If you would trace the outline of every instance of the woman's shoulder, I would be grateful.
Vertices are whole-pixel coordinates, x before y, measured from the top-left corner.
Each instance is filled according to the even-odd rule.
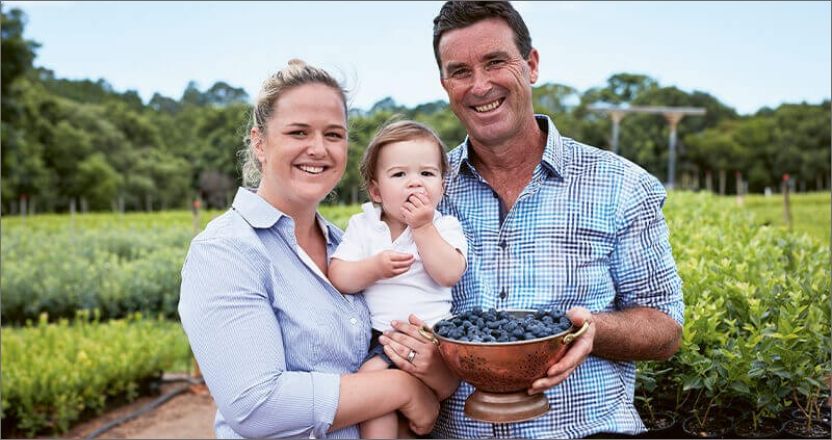
[[[253,227],[246,222],[244,218],[232,208],[209,222],[203,231],[202,231],[194,238],[192,243],[216,241],[230,242],[240,247],[255,247],[259,241]]]

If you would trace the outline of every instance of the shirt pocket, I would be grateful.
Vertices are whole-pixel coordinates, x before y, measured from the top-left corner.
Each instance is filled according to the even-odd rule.
[[[565,308],[581,306],[594,310],[603,310],[615,294],[609,270],[609,263],[615,240],[615,233],[588,222],[579,222],[572,228],[564,228],[539,238],[535,245],[536,284],[540,291],[546,292]]]

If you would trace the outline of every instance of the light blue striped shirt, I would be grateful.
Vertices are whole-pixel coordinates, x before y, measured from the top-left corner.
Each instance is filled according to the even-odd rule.
[[[357,425],[327,433],[334,419],[339,397],[340,375],[357,371],[367,351],[371,334],[368,309],[361,295],[343,295],[300,258],[294,232],[294,221],[251,191],[240,188],[229,211],[215,219],[192,241],[182,272],[179,314],[195,357],[218,408],[214,427],[218,438],[277,437],[358,438]],[[326,231],[328,257],[338,246],[342,232],[319,216],[318,221]]]
[[[528,184],[509,211],[504,213],[497,195],[469,161],[467,141],[450,153],[451,170],[445,184],[446,194],[438,209],[459,219],[469,240],[468,270],[453,291],[453,313],[457,313],[475,308],[549,308],[556,306],[564,310],[580,305],[594,312],[606,312],[638,306],[652,307],[664,312],[681,324],[684,310],[681,287],[668,239],[668,230],[661,210],[667,194],[659,181],[638,166],[614,154],[561,137],[549,117],[537,115],[538,125],[548,133],[545,151]],[[464,381],[455,394],[444,403],[433,435],[443,438],[578,438],[601,432],[637,433],[645,429],[633,404],[635,364],[590,356],[562,383],[546,392],[551,408],[547,415],[531,421],[512,424],[481,423],[463,416],[464,401],[474,389]]]

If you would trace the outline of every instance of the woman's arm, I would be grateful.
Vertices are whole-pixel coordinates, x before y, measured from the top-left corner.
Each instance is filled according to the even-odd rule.
[[[311,431],[318,437],[326,435],[338,406],[340,374],[287,370],[282,329],[274,313],[269,295],[269,259],[234,238],[196,239],[191,246],[182,273],[179,313],[193,353],[220,412],[230,428],[244,437],[257,438],[305,435]]]
[[[330,262],[328,276],[333,285],[341,292],[347,294],[357,293],[362,291],[379,280],[389,278],[405,272],[409,269],[416,258],[411,254],[397,252],[388,250],[364,259],[353,261],[349,261],[333,257]]]
[[[351,425],[399,409],[412,421],[412,430],[422,433],[429,432],[438,411],[438,402],[431,391],[417,379],[403,372],[390,370],[376,374],[341,374],[287,370],[281,327],[274,314],[268,292],[268,258],[232,239],[223,238],[193,241],[183,268],[179,312],[194,355],[219,410],[232,430],[245,437],[261,438],[306,435],[311,431],[319,439],[329,430]]]

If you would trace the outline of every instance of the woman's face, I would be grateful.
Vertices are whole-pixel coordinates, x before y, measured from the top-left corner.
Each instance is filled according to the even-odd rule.
[[[262,176],[259,190],[268,201],[279,204],[277,208],[295,210],[317,205],[337,184],[344,173],[346,164],[347,142],[346,116],[343,102],[339,93],[329,86],[315,83],[299,86],[283,93],[276,101],[272,118],[268,121],[265,135],[255,145],[255,153],[262,165]],[[256,128],[252,130],[252,139],[258,139]]]

